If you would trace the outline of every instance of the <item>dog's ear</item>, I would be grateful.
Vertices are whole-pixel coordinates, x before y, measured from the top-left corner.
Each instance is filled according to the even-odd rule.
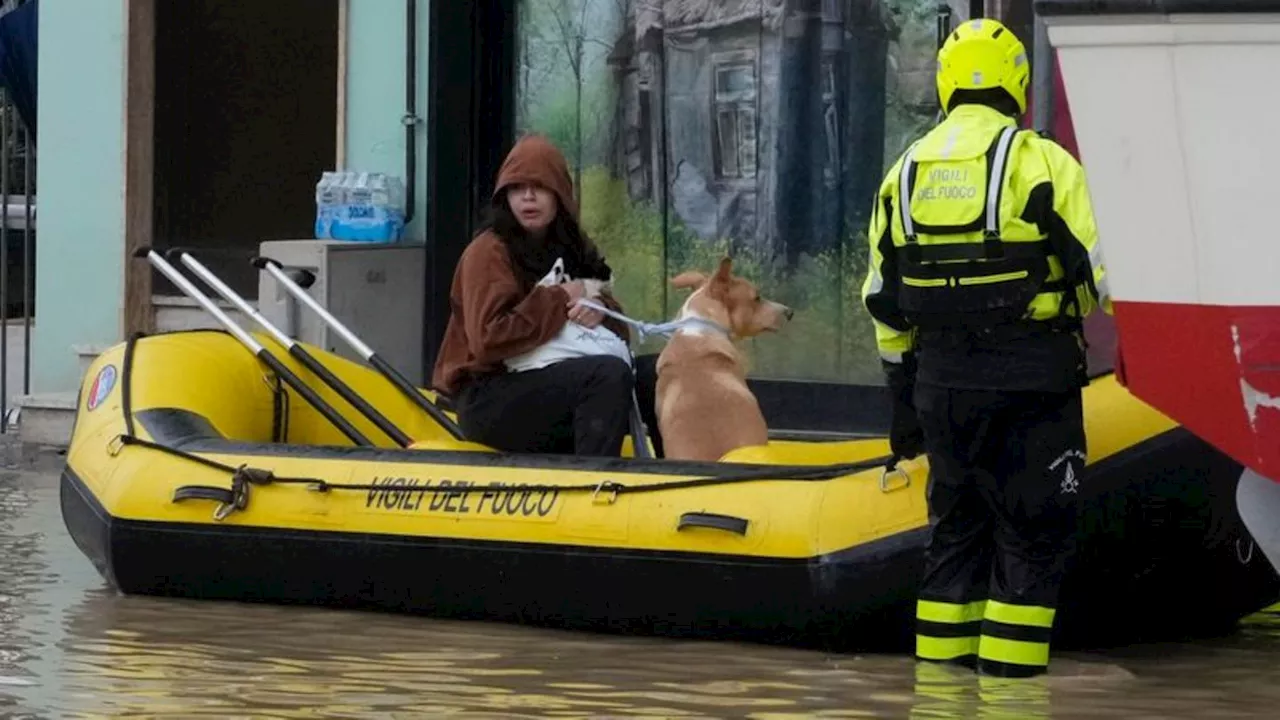
[[[728,256],[724,256],[720,261],[716,272],[713,279],[718,282],[724,283],[728,283],[731,278],[732,266],[732,258]]]
[[[708,284],[708,291],[712,296],[719,297],[723,297],[729,290],[731,286],[731,275],[732,261],[730,257],[724,256],[720,261],[715,273],[711,278]]]
[[[702,286],[708,279],[705,273],[697,271],[686,271],[671,279],[670,283],[674,287],[680,289],[695,289]]]

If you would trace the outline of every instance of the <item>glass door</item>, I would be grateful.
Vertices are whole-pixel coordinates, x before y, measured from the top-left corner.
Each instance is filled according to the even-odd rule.
[[[614,267],[616,291],[628,314],[651,322],[673,317],[688,293],[670,288],[666,280],[687,269],[713,270],[721,255],[733,255],[736,271],[758,282],[764,294],[796,308],[796,318],[780,333],[748,341],[752,377],[862,384],[882,384],[872,329],[859,300],[867,260],[866,228],[874,194],[889,164],[938,117],[933,68],[937,45],[937,2],[924,0],[519,0],[515,78],[516,132],[547,134],[568,157],[582,208],[584,226]]]

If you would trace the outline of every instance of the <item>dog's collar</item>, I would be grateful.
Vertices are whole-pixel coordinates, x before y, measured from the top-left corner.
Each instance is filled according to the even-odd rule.
[[[720,324],[714,321],[698,316],[691,315],[663,324],[673,326],[672,334],[686,328],[699,328],[711,330],[732,338],[732,332]]]
[[[689,316],[668,322],[655,324],[639,321],[617,312],[591,300],[583,298],[578,300],[577,304],[590,308],[615,319],[634,329],[637,333],[641,342],[649,335],[656,335],[669,338],[680,330],[689,327],[700,327],[718,332],[728,338],[732,339],[732,334],[728,329],[716,322],[697,316]]]

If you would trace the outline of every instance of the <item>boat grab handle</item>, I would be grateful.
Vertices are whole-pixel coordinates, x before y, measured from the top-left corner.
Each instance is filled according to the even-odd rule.
[[[213,514],[214,519],[220,522],[236,510],[243,510],[247,504],[247,488],[240,484],[239,487],[231,489],[203,486],[183,486],[176,489],[173,495],[172,502],[176,503],[188,500],[207,500],[219,503]]]
[[[721,514],[697,512],[686,512],[681,515],[677,528],[678,531],[683,530],[687,527],[701,527],[722,530],[745,536],[749,523],[747,519]]]
[[[235,497],[230,489],[202,486],[181,486],[174,491],[172,502],[181,502],[187,500],[207,500],[222,503],[231,503]]]

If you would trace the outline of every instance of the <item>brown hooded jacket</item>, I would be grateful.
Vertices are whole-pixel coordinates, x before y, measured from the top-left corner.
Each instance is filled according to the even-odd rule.
[[[453,396],[468,377],[501,371],[503,359],[531,350],[553,338],[567,322],[569,295],[560,287],[535,286],[529,293],[523,292],[504,242],[491,229],[476,236],[463,252],[455,270],[450,295],[451,313],[433,373],[432,388]],[[559,150],[544,137],[533,135],[522,138],[510,151],[499,172],[493,199],[514,183],[534,183],[553,191],[560,203],[560,211],[569,212],[577,221],[579,213],[567,164]],[[630,343],[628,326],[608,317],[603,325]],[[610,296],[601,296],[601,304],[621,312],[621,306]]]

